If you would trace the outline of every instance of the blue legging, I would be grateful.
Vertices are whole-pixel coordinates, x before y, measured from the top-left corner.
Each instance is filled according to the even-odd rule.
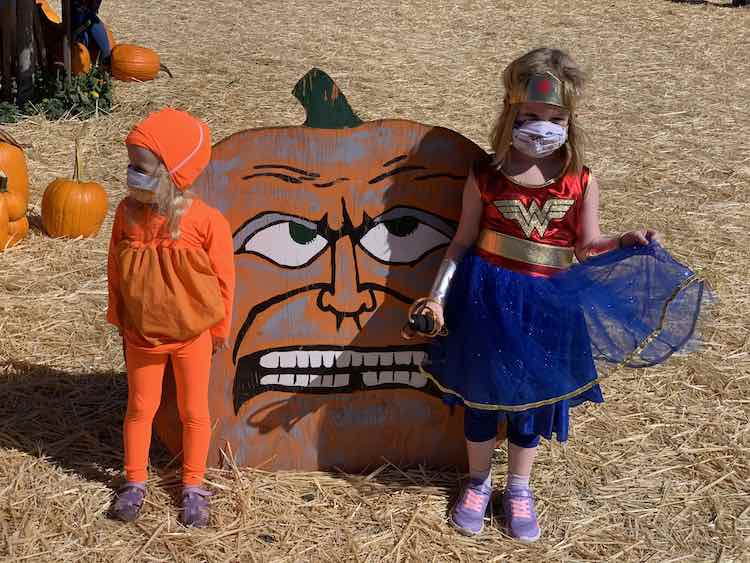
[[[74,30],[81,28],[83,29],[74,39],[84,44],[87,48],[91,48],[92,41],[98,45],[103,62],[110,58],[112,46],[109,44],[109,40],[106,28],[97,15],[98,5],[96,5],[94,10],[84,5],[75,4],[73,8],[72,21],[72,26]]]
[[[507,436],[509,442],[519,447],[526,448],[532,448],[537,446],[540,440],[539,434],[525,434],[519,431],[514,423],[514,416],[496,411],[489,411],[467,408],[465,408],[464,425],[464,433],[467,440],[474,442],[483,442],[491,439],[497,436],[498,427],[501,417],[505,417],[507,421]]]

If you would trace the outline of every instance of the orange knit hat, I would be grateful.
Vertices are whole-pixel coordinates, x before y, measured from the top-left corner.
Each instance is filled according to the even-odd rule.
[[[125,140],[126,144],[143,147],[149,150],[162,160],[175,185],[182,191],[188,189],[208,164],[211,154],[211,141],[209,127],[202,121],[186,112],[169,108],[165,108],[151,114],[133,128]]]

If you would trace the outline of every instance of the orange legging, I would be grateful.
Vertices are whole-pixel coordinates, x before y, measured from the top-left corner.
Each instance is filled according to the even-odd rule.
[[[203,480],[211,432],[208,402],[208,387],[212,350],[212,340],[208,330],[192,341],[179,349],[168,352],[145,351],[133,346],[125,346],[126,362],[128,374],[128,404],[124,424],[125,471],[128,481],[142,482],[147,480],[147,467],[153,420],[161,401],[162,383],[167,360],[171,359],[175,376],[177,403],[183,430],[183,467],[182,480],[184,485],[199,485]]]

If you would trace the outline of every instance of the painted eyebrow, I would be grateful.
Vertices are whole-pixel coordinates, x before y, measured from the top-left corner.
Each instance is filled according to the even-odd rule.
[[[243,180],[247,180],[258,177],[272,177],[277,178],[286,182],[293,184],[301,184],[304,180],[284,174],[269,172],[263,173],[258,173],[247,175],[242,177]]]
[[[388,161],[381,166],[386,167],[387,167],[392,165],[405,159],[409,156],[405,154],[396,157]]]
[[[264,169],[278,169],[287,170],[299,174],[303,176],[307,176],[313,178],[319,178],[321,174],[314,172],[309,172],[305,170],[293,167],[286,165],[266,164],[254,165],[253,168],[257,170]]]
[[[398,167],[388,172],[386,172],[375,177],[368,181],[368,184],[374,184],[379,182],[391,176],[402,173],[415,170],[424,170],[428,169],[424,166],[414,165],[404,166]]]

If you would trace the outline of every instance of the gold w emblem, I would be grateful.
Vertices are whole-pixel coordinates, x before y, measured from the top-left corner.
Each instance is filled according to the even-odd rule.
[[[500,213],[507,219],[517,221],[527,238],[531,235],[532,231],[536,230],[540,237],[544,236],[550,221],[562,219],[576,200],[571,199],[548,199],[540,209],[536,201],[532,201],[527,209],[519,200],[497,200],[493,202]]]

